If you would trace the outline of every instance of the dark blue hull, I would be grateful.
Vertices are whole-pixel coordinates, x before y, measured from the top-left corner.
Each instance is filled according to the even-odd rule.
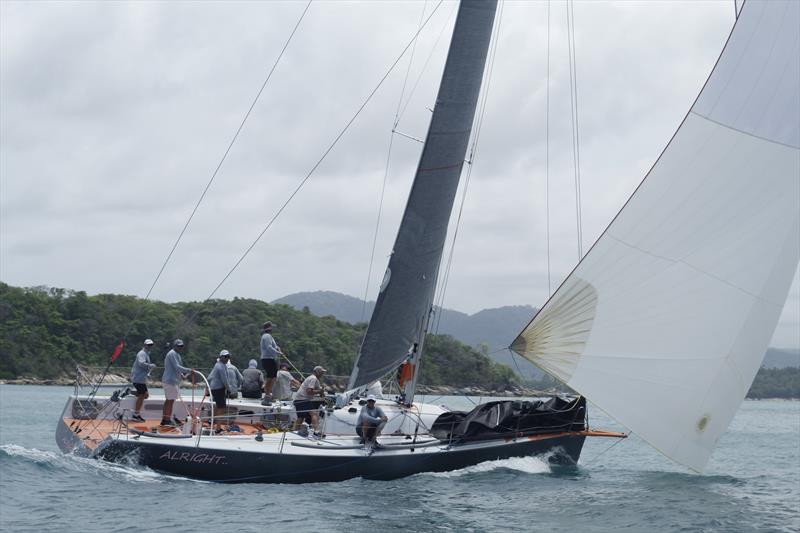
[[[100,447],[94,455],[105,460],[131,462],[165,473],[197,479],[218,482],[296,483],[341,481],[357,477],[380,480],[390,480],[424,472],[439,472],[456,470],[487,461],[517,457],[547,454],[550,462],[560,464],[576,464],[585,439],[584,435],[565,435],[538,440],[521,439],[513,443],[481,443],[480,447],[468,446],[454,446],[447,450],[434,453],[406,453],[399,455],[378,451],[372,454],[345,458],[311,454],[307,455],[250,452],[230,450],[209,450],[171,446],[167,443],[144,443],[133,440],[113,440]]]

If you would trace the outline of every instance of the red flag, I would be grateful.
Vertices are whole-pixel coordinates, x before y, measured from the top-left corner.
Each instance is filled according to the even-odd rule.
[[[115,348],[111,356],[111,362],[113,362],[118,358],[122,351],[124,347],[124,341],[120,341],[118,345]]]

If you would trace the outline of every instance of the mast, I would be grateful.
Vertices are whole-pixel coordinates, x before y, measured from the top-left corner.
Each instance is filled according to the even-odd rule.
[[[432,307],[438,272],[449,221],[470,136],[490,41],[496,8],[496,0],[461,0],[442,78],[425,143],[404,214],[370,322],[351,375],[348,390],[366,386],[392,371],[405,361],[413,365],[413,375],[405,387],[403,403],[411,404],[419,370],[423,344]]]

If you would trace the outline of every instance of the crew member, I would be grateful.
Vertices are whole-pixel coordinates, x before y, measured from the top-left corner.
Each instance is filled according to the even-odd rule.
[[[135,392],[136,398],[135,403],[134,412],[130,419],[139,422],[144,422],[144,418],[140,414],[141,409],[145,399],[149,398],[149,394],[146,382],[150,372],[156,365],[151,362],[149,354],[155,342],[149,338],[144,341],[143,347],[138,353],[134,362],[131,373],[131,381],[135,388]]]
[[[208,381],[211,394],[215,404],[214,412],[215,420],[215,428],[218,433],[222,431],[221,417],[227,414],[226,404],[228,385],[229,387],[228,379],[227,364],[230,357],[229,351],[223,349],[219,354],[219,356],[211,372],[208,377]]]
[[[264,386],[264,379],[262,371],[257,368],[257,363],[255,359],[251,359],[247,368],[242,373],[243,378],[242,383],[241,390],[243,398],[248,398],[261,399]]]
[[[366,404],[362,407],[357,420],[356,431],[364,445],[369,445],[376,441],[377,437],[381,434],[383,428],[388,421],[387,417],[382,409],[376,405],[376,398],[372,395],[368,395]]]
[[[261,359],[261,364],[266,376],[264,387],[264,397],[262,401],[263,406],[272,403],[272,391],[275,379],[278,371],[277,358],[283,354],[272,335],[273,328],[274,326],[271,321],[266,321],[262,327],[262,333],[260,341]]]
[[[289,400],[292,396],[292,387],[298,388],[301,385],[299,381],[294,378],[288,369],[289,367],[288,363],[284,362],[280,364],[280,370],[278,371],[274,387],[274,397],[278,400]]]
[[[322,366],[315,366],[312,372],[303,382],[300,386],[295,396],[294,405],[297,414],[297,418],[295,422],[295,430],[298,429],[304,420],[311,425],[316,435],[318,431],[318,416],[317,412],[319,407],[323,402],[324,392],[324,387],[321,381],[326,371]]]
[[[164,366],[164,372],[162,378],[162,384],[165,396],[165,400],[162,412],[161,426],[175,426],[180,422],[172,418],[174,401],[180,397],[180,387],[181,379],[194,371],[190,368],[182,366],[182,362],[181,355],[184,350],[184,341],[177,339],[173,342],[173,348],[169,351],[165,357]]]
[[[233,363],[230,356],[229,357],[226,366],[228,378],[228,387],[227,394],[228,398],[233,399],[238,398],[238,393],[241,388],[243,381],[243,375]]]

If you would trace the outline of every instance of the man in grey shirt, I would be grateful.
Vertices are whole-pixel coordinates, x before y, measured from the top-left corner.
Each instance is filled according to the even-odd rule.
[[[215,403],[214,411],[215,423],[215,432],[220,432],[224,429],[221,421],[224,416],[227,422],[227,403],[226,398],[229,387],[227,365],[229,361],[230,355],[228,350],[222,350],[214,366],[207,379],[209,384],[210,393]]]
[[[271,334],[274,326],[269,320],[262,325],[262,335],[260,340],[261,362],[266,377],[264,387],[264,397],[262,404],[266,405],[272,402],[272,395],[274,382],[277,375],[278,366],[277,365],[277,358],[283,354],[280,348]]]
[[[242,385],[243,380],[243,376],[239,369],[234,365],[229,356],[229,358],[226,364],[228,378],[227,397],[233,399],[238,398],[238,393]]]
[[[357,419],[356,431],[364,444],[368,446],[375,442],[380,434],[388,419],[383,410],[376,405],[376,397],[372,395],[368,395],[366,403],[362,408]]]
[[[318,409],[323,402],[325,389],[321,381],[327,370],[319,365],[313,368],[313,373],[306,377],[297,392],[293,403],[297,416],[294,428],[296,430],[300,428],[304,420],[311,426],[316,433],[318,429],[318,417],[317,413]]]
[[[258,399],[262,397],[264,382],[263,373],[257,367],[257,363],[255,359],[251,359],[247,368],[242,373],[243,379],[241,389],[243,398],[253,398]]]
[[[180,339],[176,339],[173,344],[173,349],[169,351],[165,358],[162,382],[165,396],[165,400],[162,412],[162,418],[161,425],[166,426],[177,424],[172,418],[173,406],[174,402],[180,395],[179,389],[182,378],[186,375],[191,373],[192,369],[183,366],[181,356],[184,349],[184,342]]]
[[[150,372],[156,365],[151,362],[149,354],[154,344],[153,340],[146,338],[142,349],[138,353],[134,362],[131,373],[131,383],[134,385],[136,398],[134,410],[131,420],[139,422],[144,422],[144,418],[140,414],[141,409],[145,399],[149,397],[149,394],[146,383]]]

